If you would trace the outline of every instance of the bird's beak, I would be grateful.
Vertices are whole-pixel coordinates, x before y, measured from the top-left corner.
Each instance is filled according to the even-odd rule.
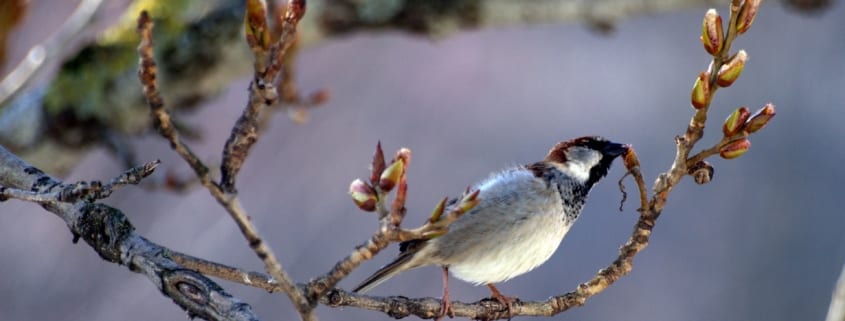
[[[613,158],[617,157],[625,153],[630,149],[630,145],[625,144],[621,144],[610,142],[601,151],[603,155],[612,157]]]

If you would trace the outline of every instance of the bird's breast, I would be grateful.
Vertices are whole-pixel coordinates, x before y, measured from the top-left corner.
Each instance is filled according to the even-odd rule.
[[[483,284],[503,282],[532,270],[548,260],[555,252],[568,230],[570,225],[562,219],[562,215],[538,215],[495,231],[490,242],[479,244],[471,251],[453,257],[449,265],[451,271],[455,277],[476,284]]]

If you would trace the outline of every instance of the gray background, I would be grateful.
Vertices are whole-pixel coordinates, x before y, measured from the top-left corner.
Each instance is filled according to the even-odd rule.
[[[358,211],[345,194],[349,181],[364,175],[375,143],[380,139],[389,155],[402,145],[412,150],[407,226],[422,222],[436,202],[499,168],[539,160],[556,141],[596,133],[637,147],[648,182],[667,167],[674,154],[673,136],[682,132],[691,114],[688,95],[695,75],[709,63],[698,39],[703,9],[627,19],[607,38],[574,24],[535,26],[467,32],[436,41],[395,33],[361,34],[325,42],[301,51],[297,82],[304,91],[325,87],[332,91],[332,100],[312,113],[310,122],[299,127],[279,113],[254,150],[239,179],[242,202],[292,277],[301,282],[324,272],[377,229],[374,216]],[[581,307],[553,318],[571,320],[820,320],[825,315],[832,287],[845,259],[845,217],[842,210],[843,156],[845,81],[845,8],[839,3],[824,15],[809,17],[786,12],[778,5],[765,5],[750,32],[734,44],[749,51],[750,60],[739,82],[717,94],[702,146],[717,141],[722,119],[737,106],[746,105],[754,109],[770,101],[778,105],[778,117],[763,131],[752,138],[752,150],[736,161],[713,160],[717,172],[713,183],[699,187],[686,178],[676,189],[654,231],[651,245],[635,259],[633,272]],[[11,201],[0,206],[0,320],[183,320],[186,314],[162,295],[142,276],[102,261],[86,245],[74,245],[63,222],[35,205]],[[184,195],[126,187],[104,202],[124,210],[142,234],[158,243],[205,258],[255,270],[262,267],[226,214],[203,189]],[[566,292],[609,263],[631,231],[636,203],[628,202],[624,214],[617,211],[620,195],[614,183],[624,172],[618,163],[605,181],[594,190],[584,214],[551,260],[533,272],[498,286],[505,294],[535,301]],[[203,158],[215,164],[229,128],[245,103],[246,77],[186,121],[203,126],[204,140],[192,145]],[[440,296],[440,272],[431,266],[400,275],[373,291],[376,295]],[[228,291],[247,300],[265,320],[288,320],[296,317],[285,296],[223,282]],[[165,163],[155,175],[160,180],[168,169],[186,175],[189,169],[157,136],[133,141],[142,160],[162,159]],[[106,152],[98,150],[90,154],[67,179],[108,179],[123,170]],[[352,308],[336,309],[320,307],[317,315],[324,320],[388,320],[381,314]],[[347,290],[394,256],[397,250],[394,245],[339,284]],[[451,288],[454,300],[473,301],[489,295],[487,289],[455,281]],[[31,16],[43,18],[62,14],[36,2]],[[32,39],[17,40],[19,52],[50,30],[34,29]]]

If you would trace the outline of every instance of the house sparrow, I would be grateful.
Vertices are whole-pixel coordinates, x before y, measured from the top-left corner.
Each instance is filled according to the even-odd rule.
[[[472,186],[471,190],[479,190],[478,204],[451,224],[447,233],[435,238],[400,243],[400,255],[354,288],[353,292],[365,292],[403,271],[427,265],[440,265],[443,270],[444,289],[440,317],[452,311],[448,295],[448,271],[459,279],[478,285],[484,284],[489,287],[494,298],[508,307],[509,313],[512,299],[502,295],[493,284],[505,281],[534,269],[549,259],[581,212],[587,196],[593,185],[606,175],[614,159],[628,151],[630,146],[611,142],[601,137],[583,137],[557,143],[543,161],[503,170]]]

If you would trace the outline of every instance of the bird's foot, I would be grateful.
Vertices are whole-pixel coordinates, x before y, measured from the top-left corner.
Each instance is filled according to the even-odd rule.
[[[487,284],[488,288],[490,288],[492,295],[493,299],[506,306],[508,315],[508,320],[512,319],[512,310],[513,312],[512,306],[513,302],[516,298],[512,297],[508,297],[499,292],[497,288],[491,284]]]
[[[441,309],[439,313],[439,316],[434,320],[438,321],[442,320],[445,316],[449,316],[449,318],[453,318],[454,314],[452,310],[452,305],[450,300],[446,294],[441,300]]]

